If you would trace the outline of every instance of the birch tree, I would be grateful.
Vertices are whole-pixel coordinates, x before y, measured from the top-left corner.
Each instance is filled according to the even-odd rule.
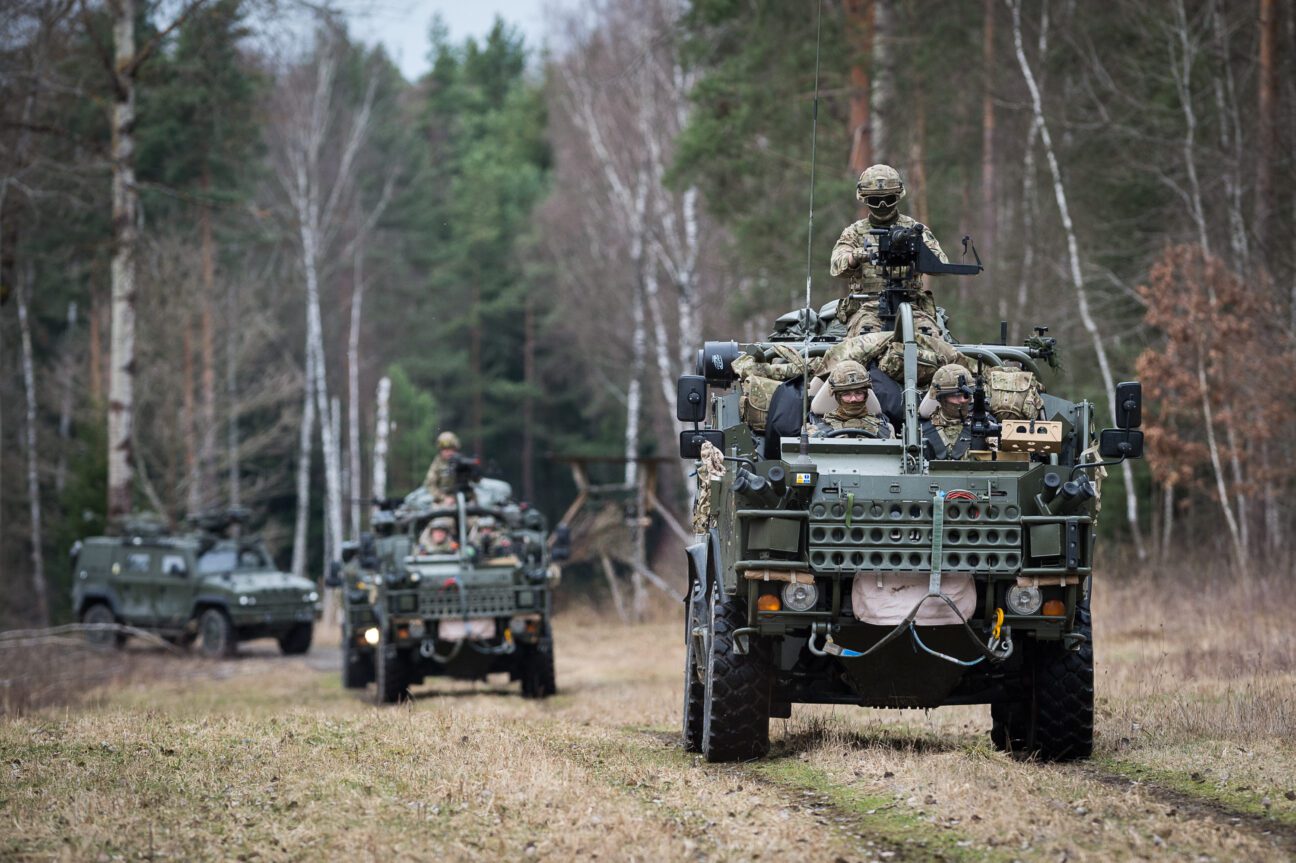
[[[1007,0],[1012,13],[1013,34],[1016,57],[1025,82],[1030,93],[1032,116],[1038,128],[1053,186],[1054,195],[1066,240],[1068,271],[1082,324],[1088,335],[1097,360],[1111,416],[1116,416],[1114,377],[1101,331],[1091,311],[1082,273],[1077,238],[1057,157],[1044,112],[1041,93],[1023,46],[1020,0]],[[1131,470],[1127,461],[1121,464],[1126,501],[1126,516],[1139,558],[1145,558],[1141,529],[1138,522],[1138,501]]]

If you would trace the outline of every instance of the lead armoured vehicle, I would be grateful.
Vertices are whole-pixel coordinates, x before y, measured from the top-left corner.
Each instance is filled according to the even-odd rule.
[[[409,698],[409,687],[432,675],[477,680],[499,672],[520,683],[524,698],[544,698],[556,693],[551,615],[558,568],[551,565],[546,522],[540,511],[512,501],[511,487],[503,481],[475,476],[467,459],[453,506],[438,506],[423,488],[398,501],[387,502],[376,510],[371,532],[344,546],[343,557],[328,583],[341,588],[344,607],[342,630],[344,687],[361,688],[373,682],[375,703],[392,703]],[[447,536],[431,539],[430,533],[445,524]]]
[[[713,761],[746,760],[767,753],[769,718],[790,716],[793,703],[846,704],[900,709],[989,703],[992,711],[992,741],[998,748],[1050,761],[1089,757],[1093,738],[1093,639],[1090,604],[1099,485],[1106,466],[1142,453],[1139,384],[1117,386],[1117,426],[1095,435],[1095,406],[1043,392],[1023,422],[999,421],[986,409],[986,380],[997,374],[1042,376],[1041,361],[1051,359],[1056,344],[1041,331],[1024,345],[952,344],[976,370],[966,458],[932,458],[921,433],[921,360],[934,343],[915,330],[915,316],[899,279],[888,278],[883,333],[863,338],[889,343],[891,376],[870,364],[875,391],[889,382],[894,438],[873,439],[851,427],[805,437],[801,372],[780,385],[795,407],[791,428],[774,429],[778,392],[765,411],[751,409],[757,382],[740,377],[744,365],[829,356],[845,337],[833,305],[783,316],[769,341],[749,344],[709,342],[699,354],[698,374],[680,378],[677,418],[694,426],[681,434],[681,457],[699,460],[698,541],[687,549],[689,591],[686,602],[683,732],[685,747]],[[914,258],[892,262],[932,273],[940,264],[909,237]],[[971,274],[980,266],[945,264],[944,272]],[[768,423],[763,437],[752,427]]]
[[[80,622],[98,626],[87,631],[87,637],[95,643],[123,645],[128,636],[111,624],[120,624],[154,633],[185,647],[197,641],[202,652],[211,657],[233,656],[240,642],[263,637],[275,638],[286,655],[304,654],[310,649],[319,596],[314,582],[278,571],[259,537],[239,534],[247,514],[238,509],[194,517],[190,533],[171,533],[157,518],[136,517],[125,520],[120,536],[92,537],[76,543],[71,552],[73,574],[72,607]]]

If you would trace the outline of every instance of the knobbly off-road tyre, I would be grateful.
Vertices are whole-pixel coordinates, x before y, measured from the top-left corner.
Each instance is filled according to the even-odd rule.
[[[733,651],[733,631],[747,625],[746,601],[725,594],[717,581],[711,587],[710,643],[706,658],[707,666],[703,705],[702,752],[709,763],[752,760],[763,756],[769,751],[769,712],[772,677],[769,644],[757,638],[749,638],[750,651],[744,656]]]
[[[101,602],[97,602],[85,608],[81,618],[82,623],[94,625],[109,625],[120,623],[109,606]],[[123,647],[128,637],[124,634],[106,629],[104,630],[90,630],[85,633],[87,641],[93,645],[105,647],[112,646],[119,648]]]
[[[313,636],[313,624],[308,622],[296,624],[284,634],[277,639],[283,655],[302,655],[309,651]]]
[[[376,704],[390,704],[410,700],[408,657],[384,640],[374,651],[374,675],[375,689],[374,700]]]
[[[685,634],[686,652],[684,671],[683,717],[682,726],[684,750],[691,753],[702,753],[703,720],[705,693],[705,667],[704,658],[696,648],[693,630],[698,624],[700,612],[704,607],[705,587],[700,585],[694,588],[702,592],[701,597],[690,594],[686,606]]]
[[[215,659],[228,658],[235,655],[237,648],[237,636],[231,621],[223,610],[216,608],[208,608],[200,615],[198,625],[198,635],[200,650],[205,657]]]
[[[1022,701],[993,704],[991,739],[996,748],[1022,758],[1033,757],[1043,761],[1071,761],[1091,757],[1093,749],[1094,689],[1092,627],[1088,602],[1081,602],[1077,608],[1077,631],[1085,636],[1085,642],[1076,650],[1068,651],[1059,643],[1036,643],[1027,661],[1025,671],[1027,688]]]
[[[374,681],[375,668],[372,660],[353,648],[344,647],[342,653],[342,686],[347,689],[362,689],[368,684]]]
[[[547,643],[524,647],[521,658],[521,678],[522,696],[529,699],[544,699],[557,693],[553,645],[550,639]]]

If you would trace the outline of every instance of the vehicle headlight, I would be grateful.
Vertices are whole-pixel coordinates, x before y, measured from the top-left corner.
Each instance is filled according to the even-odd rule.
[[[364,631],[364,641],[371,646],[377,646],[380,640],[380,631],[375,627],[371,627]]]
[[[256,604],[256,599],[254,596],[246,595],[240,595],[238,599],[239,606],[248,606]]]
[[[1042,603],[1042,592],[1036,587],[1013,586],[1007,593],[1006,602],[1010,610],[1016,615],[1032,615],[1038,612]]]
[[[312,591],[308,593],[303,595],[303,602],[314,602],[318,600],[319,596],[316,591]]]
[[[786,585],[782,591],[784,609],[799,612],[804,612],[810,610],[816,605],[818,598],[817,587],[813,584],[798,583],[794,582]]]
[[[409,580],[414,583],[418,583],[421,577],[419,572],[415,571],[410,574]]]

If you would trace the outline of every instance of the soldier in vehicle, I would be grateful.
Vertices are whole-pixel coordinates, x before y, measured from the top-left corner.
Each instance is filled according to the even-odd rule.
[[[808,423],[808,431],[813,436],[823,435],[832,430],[850,428],[864,429],[868,436],[878,438],[889,438],[893,436],[892,427],[871,395],[872,382],[868,371],[858,362],[847,360],[837,364],[828,377],[828,386],[836,403],[836,407],[820,416],[812,411]]]
[[[899,213],[898,204],[906,190],[898,172],[888,165],[876,164],[863,171],[856,185],[856,197],[868,208],[868,217],[845,227],[831,254],[830,271],[832,276],[849,280],[849,294],[838,307],[837,320],[847,322],[850,336],[881,330],[880,302],[885,286],[882,270],[869,261],[877,249],[877,240],[869,233],[874,228],[911,227],[919,223],[909,216]],[[913,291],[916,328],[930,335],[940,335],[937,306],[931,292],[923,289],[921,274],[910,273],[905,286]],[[923,240],[942,262],[949,262],[931,230],[924,227]],[[849,295],[866,295],[862,299]]]
[[[497,524],[493,516],[482,516],[476,520],[470,542],[483,557],[500,557],[513,553],[513,545],[511,540],[507,535],[497,532]]]
[[[425,485],[428,490],[438,502],[447,497],[453,498],[455,491],[455,462],[460,450],[460,442],[456,434],[450,431],[442,431],[436,439],[438,454],[431,463],[426,474]]]
[[[967,458],[972,440],[969,416],[971,410],[974,375],[963,365],[953,363],[942,366],[934,373],[930,388],[919,409],[920,416],[924,417],[921,428],[925,456],[929,459],[960,460]]]
[[[429,554],[452,554],[457,552],[459,547],[452,537],[455,522],[448,516],[442,516],[431,520],[420,536],[419,541],[419,548],[421,552]]]

